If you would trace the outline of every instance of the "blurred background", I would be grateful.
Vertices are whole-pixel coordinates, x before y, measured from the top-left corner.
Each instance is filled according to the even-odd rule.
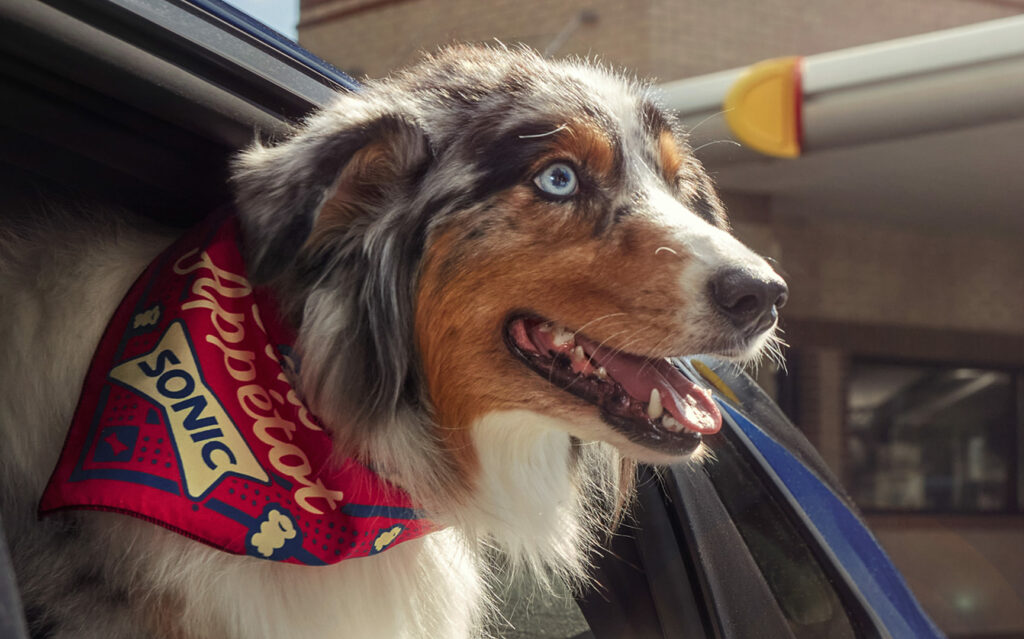
[[[452,41],[524,43],[551,56],[591,56],[664,85],[666,100],[694,128],[692,145],[718,183],[739,238],[778,262],[793,292],[781,320],[787,343],[785,371],[763,366],[757,378],[816,446],[845,485],[929,614],[950,637],[1024,638],[1024,198],[1024,21],[1024,0],[769,0],[764,2],[688,0],[301,0],[238,0],[237,5],[356,78],[379,77],[416,60],[418,53]],[[727,120],[729,110],[742,111],[742,96],[723,109],[723,102],[754,63],[779,56],[805,56],[782,62],[800,81],[772,95],[771,76],[763,85],[776,109],[765,116],[755,94],[753,122],[775,136],[759,153]]]

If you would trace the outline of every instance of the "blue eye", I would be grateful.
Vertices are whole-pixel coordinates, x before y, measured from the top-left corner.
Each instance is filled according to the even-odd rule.
[[[578,186],[578,179],[572,167],[564,162],[555,162],[545,168],[534,178],[534,182],[541,191],[560,198],[566,198],[576,193]]]

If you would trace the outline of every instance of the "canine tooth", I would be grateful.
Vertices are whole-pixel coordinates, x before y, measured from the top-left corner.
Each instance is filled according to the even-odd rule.
[[[573,333],[561,326],[557,326],[553,329],[552,338],[553,344],[557,347],[562,347],[575,342]]]
[[[662,418],[661,424],[664,428],[672,432],[678,432],[683,430],[683,426],[677,421],[672,417],[667,415]]]
[[[539,331],[543,333],[546,333],[551,332],[552,328],[552,323],[550,322],[545,322],[539,327]]]
[[[571,352],[571,357],[572,361],[579,363],[585,361],[585,353],[582,346],[576,346]]]
[[[606,368],[602,366],[596,369],[596,374],[598,378],[604,380],[608,378],[608,374]]]
[[[655,420],[662,416],[664,412],[661,400],[660,392],[657,388],[651,389],[651,392],[647,412],[649,418]]]

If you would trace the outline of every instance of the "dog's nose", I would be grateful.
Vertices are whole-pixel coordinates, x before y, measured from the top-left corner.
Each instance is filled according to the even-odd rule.
[[[717,309],[739,329],[749,335],[755,335],[768,329],[777,319],[777,309],[782,307],[788,299],[788,288],[785,282],[773,273],[759,273],[744,269],[726,269],[715,274],[710,280],[710,295]]]

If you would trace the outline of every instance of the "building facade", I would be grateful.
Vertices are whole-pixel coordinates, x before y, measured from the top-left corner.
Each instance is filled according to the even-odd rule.
[[[1013,15],[1024,10],[1020,0],[776,0],[768,3],[743,0],[494,0],[301,0],[299,43],[354,76],[380,77],[416,60],[418,53],[451,42],[488,42],[523,43],[556,56],[594,56],[642,76],[667,81],[745,65],[753,61],[783,55],[807,55]]]

